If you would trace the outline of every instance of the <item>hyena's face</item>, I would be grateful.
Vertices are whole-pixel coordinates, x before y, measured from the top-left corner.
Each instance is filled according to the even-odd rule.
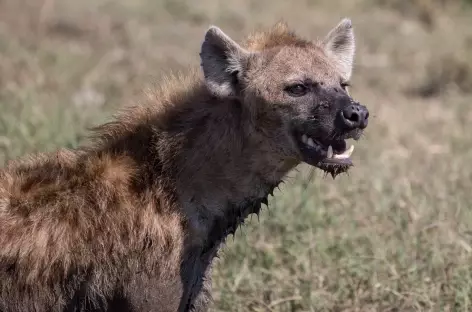
[[[209,87],[216,93],[223,96],[239,97],[255,111],[257,126],[267,133],[267,140],[273,151],[299,160],[318,167],[334,175],[347,170],[352,164],[350,157],[353,150],[353,144],[349,148],[345,140],[351,138],[357,140],[367,126],[369,114],[367,108],[353,100],[348,93],[347,88],[351,74],[354,54],[354,38],[351,23],[347,18],[331,31],[322,42],[316,44],[298,39],[292,34],[280,29],[274,33],[249,41],[248,51],[239,46],[217,28],[210,28],[202,48],[202,64]]]

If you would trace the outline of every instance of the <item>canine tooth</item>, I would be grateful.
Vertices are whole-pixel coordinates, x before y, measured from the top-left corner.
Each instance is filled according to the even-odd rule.
[[[327,156],[327,158],[332,158],[333,156],[333,149],[331,145],[328,147]]]
[[[307,144],[308,139],[307,135],[303,134],[302,137],[302,142],[306,144]]]
[[[351,145],[350,148],[345,151],[341,154],[335,154],[333,157],[333,158],[338,159],[345,159],[349,158],[352,154],[354,149],[354,145]]]
[[[345,153],[349,158],[352,154],[354,150],[354,145],[351,145],[347,151]]]
[[[313,140],[311,139],[313,138],[308,138],[307,144],[312,147],[316,146],[315,145]]]

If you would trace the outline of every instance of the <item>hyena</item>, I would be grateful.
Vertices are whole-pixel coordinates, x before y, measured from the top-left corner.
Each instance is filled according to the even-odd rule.
[[[249,214],[258,213],[262,204],[291,169],[304,162],[335,176],[350,169],[353,146],[348,147],[346,139],[359,139],[368,124],[368,109],[351,98],[347,91],[352,70],[355,46],[351,21],[345,18],[321,40],[305,40],[290,30],[285,23],[278,23],[269,30],[254,32],[239,44],[214,25],[207,30],[200,50],[202,74],[196,71],[170,78],[157,90],[147,93],[139,105],[126,108],[111,121],[95,128],[88,143],[78,148],[29,156],[10,162],[0,173],[0,312],[22,311],[206,311],[211,301],[211,264],[228,235],[233,233]]]

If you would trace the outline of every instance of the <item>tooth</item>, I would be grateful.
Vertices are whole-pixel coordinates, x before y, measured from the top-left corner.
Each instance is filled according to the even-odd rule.
[[[312,139],[313,138],[308,138],[307,144],[312,147],[315,147],[315,145]]]
[[[302,138],[302,142],[306,144],[307,144],[308,139],[307,135],[303,134]]]
[[[345,159],[349,158],[352,154],[354,149],[354,145],[351,145],[349,149],[345,150],[342,154],[335,154],[333,157],[333,158],[338,159]]]
[[[332,158],[333,156],[333,149],[331,145],[328,147],[327,156],[327,158]]]
[[[351,145],[348,150],[343,153],[345,154],[349,157],[351,156],[354,150],[354,145]]]

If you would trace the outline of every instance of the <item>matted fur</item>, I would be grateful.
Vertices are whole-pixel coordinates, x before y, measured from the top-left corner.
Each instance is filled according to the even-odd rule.
[[[62,149],[54,153],[30,155],[10,162],[0,173],[0,312],[23,311],[205,311],[211,299],[211,262],[225,238],[251,213],[257,213],[274,186],[300,161],[287,156],[287,152],[271,143],[280,132],[281,123],[263,109],[243,105],[233,98],[218,98],[209,90],[199,72],[191,70],[188,74],[168,77],[157,90],[149,91],[139,104],[125,109],[112,121],[94,129],[90,143],[76,150]],[[301,48],[320,49],[317,44],[299,38],[283,24],[277,24],[271,31],[254,33],[242,44],[250,51],[259,51],[286,46]]]

